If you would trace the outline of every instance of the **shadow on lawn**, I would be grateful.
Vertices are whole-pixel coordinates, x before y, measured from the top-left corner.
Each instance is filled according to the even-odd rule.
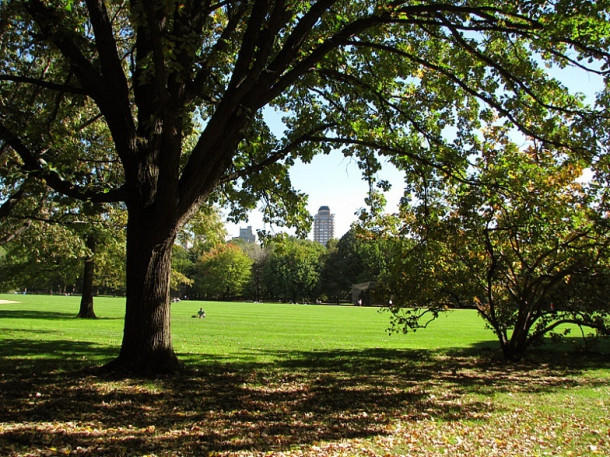
[[[12,319],[35,320],[72,320],[77,319],[78,310],[73,313],[57,312],[30,310],[4,310],[0,309],[0,319]],[[109,320],[122,319],[122,317],[97,317],[96,320]]]
[[[30,320],[34,319],[39,320],[63,320],[72,319],[76,317],[76,313],[70,314],[72,313],[55,312],[31,310],[0,310],[0,319],[19,319]]]
[[[498,391],[546,392],[571,385],[584,367],[609,366],[607,361],[593,357],[583,364],[583,360],[563,358],[559,364],[549,360],[508,364],[494,360],[490,354],[481,358],[479,350],[453,350],[451,354],[424,350],[371,349],[360,351],[294,352],[290,351],[269,353],[274,363],[229,363],[221,358],[191,356],[189,371],[185,375],[151,381],[105,379],[92,375],[86,364],[116,355],[116,348],[66,341],[49,342],[9,340],[11,360],[1,360],[0,385],[0,415],[7,426],[0,435],[0,451],[31,453],[32,449],[79,449],[79,455],[127,455],[142,454],[200,456],[212,451],[229,452],[243,451],[258,452],[287,450],[295,446],[314,446],[318,442],[389,435],[397,421],[413,421],[431,417],[446,421],[483,418],[498,407],[485,396]]]

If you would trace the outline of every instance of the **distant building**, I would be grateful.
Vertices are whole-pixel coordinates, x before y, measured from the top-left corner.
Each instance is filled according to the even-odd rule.
[[[328,206],[321,206],[315,216],[314,214],[314,241],[318,242],[324,245],[327,245],[328,241],[334,238],[334,213],[332,215]]]
[[[247,228],[240,228],[240,235],[236,238],[242,240],[246,243],[253,243],[257,240],[253,232],[252,227],[253,226],[247,226]]]

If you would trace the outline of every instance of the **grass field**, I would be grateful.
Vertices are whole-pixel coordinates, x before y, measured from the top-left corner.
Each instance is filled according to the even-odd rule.
[[[429,329],[405,336],[387,334],[388,315],[371,308],[269,304],[180,302],[171,306],[175,350],[190,369],[182,376],[152,380],[120,380],[96,376],[91,368],[111,360],[118,352],[122,334],[123,299],[99,297],[95,300],[96,321],[75,319],[79,297],[0,295],[0,300],[19,301],[0,305],[0,455],[19,456],[76,455],[98,456],[313,455],[448,456],[567,456],[610,455],[610,350],[608,342],[601,342],[592,353],[577,352],[582,342],[578,338],[535,351],[520,363],[506,363],[498,358],[497,342],[472,310],[453,311],[432,324]],[[207,313],[206,319],[192,319],[201,305]]]

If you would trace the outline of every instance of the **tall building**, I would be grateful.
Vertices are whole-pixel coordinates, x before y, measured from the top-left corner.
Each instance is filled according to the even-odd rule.
[[[252,226],[247,226],[247,228],[240,228],[240,232],[238,239],[244,240],[247,243],[253,243],[257,240],[253,232]]]
[[[314,214],[314,241],[319,242],[325,246],[330,239],[334,238],[334,213],[332,215],[328,206],[321,206],[315,216]]]

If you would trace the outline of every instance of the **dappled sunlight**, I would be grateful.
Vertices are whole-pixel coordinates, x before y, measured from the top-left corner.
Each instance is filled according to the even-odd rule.
[[[490,455],[519,455],[517,450],[560,447],[560,440],[540,437],[526,445],[509,432],[508,428],[527,431],[534,412],[525,404],[517,410],[493,398],[498,395],[529,395],[573,388],[608,389],[607,377],[586,376],[576,361],[508,364],[465,351],[449,356],[440,351],[380,350],[311,352],[286,351],[274,355],[275,363],[229,363],[201,358],[189,372],[182,376],[152,380],[132,379],[122,380],[97,376],[83,361],[70,372],[58,372],[42,361],[30,361],[28,372],[15,368],[4,370],[0,382],[3,397],[0,448],[12,455],[118,455],[122,454],[179,455],[261,455],[267,452],[289,455],[350,455],[356,449],[401,453],[400,449],[424,455],[439,455],[439,443],[464,451],[490,445]],[[535,427],[557,427],[550,415],[535,418]],[[591,370],[607,367],[602,360],[591,359]],[[92,354],[103,349],[86,344],[79,349]],[[601,437],[602,446],[610,446],[609,439]],[[563,435],[569,431],[569,422],[562,427]],[[567,422],[582,420],[576,415]],[[299,453],[290,454],[296,445]]]

